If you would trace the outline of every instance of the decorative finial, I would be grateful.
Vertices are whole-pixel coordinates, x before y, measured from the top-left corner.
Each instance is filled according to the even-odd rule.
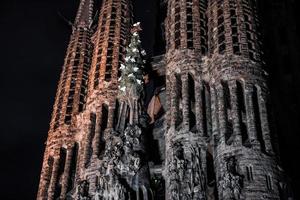
[[[142,23],[138,22],[134,24],[133,25],[133,26],[131,30],[131,32],[132,34],[137,33],[141,31],[142,31],[141,25],[140,24]]]

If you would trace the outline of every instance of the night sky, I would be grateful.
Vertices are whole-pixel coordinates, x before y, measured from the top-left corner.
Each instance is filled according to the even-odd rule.
[[[31,200],[35,199],[38,186],[39,176],[41,169],[44,146],[46,140],[56,89],[71,31],[70,26],[59,17],[58,12],[71,21],[74,19],[79,0],[0,0],[0,7],[0,87],[1,91],[0,140],[0,200]],[[279,141],[283,165],[289,175],[294,182],[295,189],[299,186],[300,175],[300,168],[298,151],[300,130],[299,115],[300,88],[299,57],[299,31],[293,15],[296,10],[293,6],[293,0],[287,0],[289,4],[280,15],[266,4],[271,0],[263,0],[262,15],[263,32],[265,36],[265,48],[267,65],[270,73],[270,86],[274,110],[274,120],[279,137]],[[144,48],[151,54],[154,41],[155,21],[155,0],[135,0],[135,21],[141,21],[144,29],[142,37]],[[278,27],[278,14],[282,17],[285,26]]]

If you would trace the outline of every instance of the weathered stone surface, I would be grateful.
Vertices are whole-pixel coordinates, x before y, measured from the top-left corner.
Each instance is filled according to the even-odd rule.
[[[217,199],[233,200],[244,199],[292,199],[287,183],[275,152],[274,136],[270,129],[269,112],[269,96],[267,82],[268,75],[261,59],[260,39],[255,0],[170,0],[161,2],[161,6],[167,8],[167,14],[163,23],[165,27],[166,53],[153,58],[152,69],[156,76],[150,77],[144,91],[137,89],[135,84],[126,85],[127,90],[121,95],[118,90],[120,64],[124,62],[124,57],[132,21],[132,8],[130,0],[104,0],[101,8],[98,27],[93,35],[90,29],[93,3],[91,0],[81,0],[80,6],[69,45],[55,103],[46,147],[37,200],[68,199],[123,200],[128,199],[212,200]],[[147,92],[159,101],[160,110],[151,116],[151,121],[146,113],[147,109],[143,102],[143,92]],[[165,83],[153,84],[163,79]]]

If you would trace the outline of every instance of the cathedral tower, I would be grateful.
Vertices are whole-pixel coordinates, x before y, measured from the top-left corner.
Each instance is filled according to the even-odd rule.
[[[265,199],[276,199],[279,195],[278,186],[280,182],[279,170],[274,151],[274,135],[271,135],[270,126],[270,111],[268,105],[269,92],[267,85],[267,74],[264,70],[264,65],[261,59],[262,54],[260,40],[256,1],[252,0],[232,0],[216,1],[210,0],[207,12],[208,17],[209,53],[209,61],[206,67],[209,74],[209,82],[211,89],[213,139],[214,153],[214,160],[217,182],[221,183],[218,189],[220,199],[236,198],[255,199],[262,197]],[[226,180],[230,176],[240,180],[233,183]],[[235,192],[229,190],[230,184],[235,185]]]
[[[75,169],[76,165],[75,161],[77,156],[78,146],[74,143],[72,134],[70,132],[71,126],[77,114],[83,111],[86,99],[88,76],[88,72],[90,67],[92,48],[90,27],[92,23],[93,0],[81,0],[75,21],[73,25],[72,33],[59,83],[53,111],[48,138],[47,140],[38,194],[38,199],[55,199],[60,198],[64,199],[74,183]]]
[[[204,199],[213,194],[215,198],[224,199],[257,199],[261,197],[265,199],[278,199],[282,176],[274,150],[274,135],[271,135],[268,101],[267,73],[263,69],[264,65],[261,58],[262,54],[256,3],[254,0],[235,0],[183,1],[169,0],[168,5],[168,14],[166,20],[166,31],[167,51],[166,55],[167,95],[169,106],[167,139],[166,144],[166,158],[167,198],[174,199],[186,197],[194,199],[200,197]],[[186,182],[189,177],[195,178]]]
[[[86,108],[78,118],[77,124],[78,128],[78,135],[83,136],[79,139],[81,146],[81,159],[79,163],[80,169],[83,169],[79,179],[89,180],[91,192],[96,190],[99,174],[98,170],[104,156],[106,144],[106,140],[114,129],[119,108],[117,99],[118,91],[118,80],[120,76],[120,66],[124,61],[126,48],[132,23],[132,6],[130,0],[104,0],[101,5],[97,29],[92,37],[94,48],[92,59],[91,68],[89,74],[89,81]]]
[[[166,32],[166,54],[165,58],[166,66],[166,81],[167,103],[169,107],[167,115],[166,150],[165,172],[166,174],[166,199],[179,199],[187,197],[192,199],[196,199],[205,196],[206,164],[207,150],[206,141],[211,132],[210,106],[208,100],[209,90],[208,83],[203,77],[203,61],[207,51],[207,18],[206,16],[207,0],[186,0],[182,1],[176,0],[169,0],[167,3],[167,16],[165,20]]]

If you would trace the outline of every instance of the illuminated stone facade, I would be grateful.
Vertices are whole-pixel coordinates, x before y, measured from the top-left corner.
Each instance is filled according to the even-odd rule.
[[[198,200],[229,199],[287,199],[291,196],[277,157],[276,137],[273,132],[271,126],[267,80],[268,75],[264,68],[259,30],[259,23],[255,0],[169,0],[161,1],[161,11],[165,13],[162,21],[164,38],[160,38],[166,45],[162,54],[152,58],[150,77],[146,74],[144,94],[135,95],[120,95],[118,87],[121,66],[125,63],[126,48],[129,44],[132,31],[132,6],[130,0],[104,0],[100,9],[97,31],[91,32],[93,0],[81,0],[59,85],[46,147],[37,200],[54,199],[115,199],[157,199],[183,200],[190,199]],[[146,98],[143,103],[140,102],[142,95]],[[146,110],[149,116],[145,115]]]

